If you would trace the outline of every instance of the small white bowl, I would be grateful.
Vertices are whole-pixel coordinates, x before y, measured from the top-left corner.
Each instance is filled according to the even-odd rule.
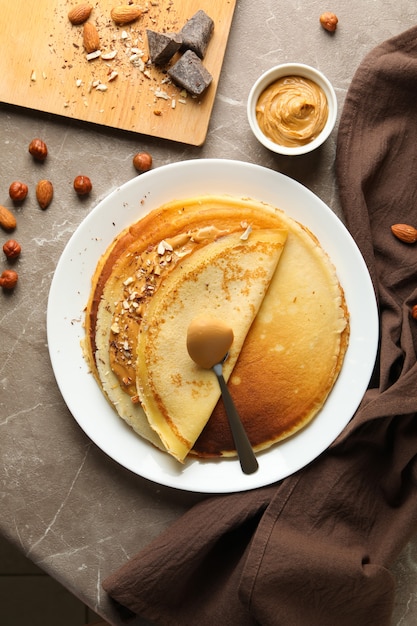
[[[273,67],[260,76],[253,86],[248,96],[247,111],[248,121],[253,133],[260,143],[270,150],[279,154],[292,156],[305,154],[314,150],[325,142],[332,131],[335,125],[337,114],[337,98],[333,87],[327,78],[318,70],[308,65],[296,63],[288,63]],[[300,76],[311,80],[321,87],[326,96],[328,105],[328,117],[325,125],[320,134],[311,141],[303,145],[291,147],[278,144],[266,136],[262,131],[257,121],[256,112],[256,106],[260,95],[268,86],[284,76]]]

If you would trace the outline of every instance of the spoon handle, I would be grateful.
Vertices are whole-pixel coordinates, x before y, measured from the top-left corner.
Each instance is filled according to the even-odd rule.
[[[226,412],[243,473],[248,474],[254,473],[258,468],[258,463],[247,435],[231,396],[222,373],[221,364],[213,366],[213,369],[217,377],[220,387]]]

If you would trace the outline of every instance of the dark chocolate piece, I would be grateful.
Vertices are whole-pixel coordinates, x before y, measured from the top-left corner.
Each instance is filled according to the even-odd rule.
[[[182,38],[182,42],[181,50],[191,50],[202,59],[204,58],[206,51],[214,29],[214,22],[203,10],[199,10],[189,19],[183,27],[180,32]]]
[[[168,70],[168,74],[175,83],[186,90],[193,95],[201,95],[208,87],[212,80],[212,76],[209,71],[205,68],[200,59],[192,50],[187,50],[177,62]]]
[[[167,64],[180,48],[182,43],[182,37],[176,33],[161,33],[146,29],[150,59],[153,64],[161,66]]]

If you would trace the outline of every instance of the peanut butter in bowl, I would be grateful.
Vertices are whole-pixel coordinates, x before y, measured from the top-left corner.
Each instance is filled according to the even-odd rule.
[[[250,126],[258,140],[266,147],[275,152],[287,155],[297,155],[312,151],[325,141],[334,127],[337,113],[337,103],[334,91],[330,83],[318,70],[302,64],[286,64],[271,69],[261,76],[254,85],[249,95],[247,112]]]
[[[326,95],[319,85],[312,80],[299,76],[286,76],[271,84],[261,93],[256,106],[256,115],[259,126],[264,134],[276,143],[286,146],[299,146],[310,142],[317,137],[324,128],[328,115],[328,107]]]

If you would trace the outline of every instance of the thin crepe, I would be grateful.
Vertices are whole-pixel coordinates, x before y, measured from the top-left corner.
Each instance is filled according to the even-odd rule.
[[[212,375],[205,373],[201,392],[211,379],[211,392],[203,401],[189,377],[184,377],[189,361],[180,356],[186,345],[173,340],[186,334],[186,328],[176,322],[208,309],[207,288],[188,295],[173,323],[173,328],[156,352],[151,344],[158,317],[153,302],[162,299],[162,319],[169,319],[160,291],[173,277],[180,275],[195,255],[208,255],[223,241],[235,233],[241,248],[245,239],[252,242],[263,228],[285,230],[284,260],[268,279],[271,284],[249,319],[255,323],[247,325],[243,315],[237,316],[225,311],[223,318],[233,320],[233,329],[237,337],[246,337],[244,342],[235,340],[225,368],[226,380],[239,356],[230,384],[235,394],[239,412],[253,447],[259,451],[293,435],[308,424],[319,412],[339,375],[348,343],[349,323],[343,292],[331,260],[310,231],[281,211],[265,203],[228,196],[203,196],[171,202],[154,211],[130,228],[137,236],[122,252],[115,255],[111,246],[108,253],[112,267],[103,281],[102,261],[94,277],[91,302],[95,302],[101,289],[100,302],[96,310],[89,304],[87,316],[90,321],[90,341],[98,382],[119,415],[141,436],[163,450],[167,449],[181,461],[205,423],[207,425],[190,452],[200,457],[236,456],[236,451],[222,401],[215,403],[219,390]],[[227,272],[227,278],[211,286],[211,298],[227,302],[230,282],[238,265],[234,260]],[[254,258],[245,270],[251,281],[267,267],[269,254],[258,260]],[[242,308],[247,298],[243,293],[237,306]],[[178,303],[173,302],[168,309],[174,310]],[[202,284],[213,282],[207,277]],[[138,353],[138,337],[142,338]]]
[[[102,587],[119,603],[156,624],[186,626],[198,623],[203,626],[220,623],[230,626],[280,625],[293,626],[351,626],[355,624],[390,626],[396,585],[388,568],[417,528],[417,324],[410,314],[410,306],[417,302],[417,256],[415,247],[406,245],[393,238],[389,227],[398,221],[417,225],[417,208],[414,183],[417,159],[417,127],[415,97],[417,90],[417,27],[413,28],[373,49],[357,70],[348,92],[339,127],[336,164],[341,199],[346,221],[367,262],[378,298],[381,320],[380,354],[370,386],[354,418],[332,447],[311,465],[277,485],[247,493],[211,498],[196,506],[146,548],[105,580]]]
[[[186,345],[187,330],[192,321],[204,312],[225,321],[233,331],[234,337],[223,371],[226,381],[232,371],[250,328],[263,302],[285,245],[287,231],[282,229],[258,230],[243,239],[239,232],[227,235],[193,253],[179,264],[162,283],[149,304],[141,324],[137,346],[137,387],[140,400],[151,426],[157,433],[168,452],[180,461],[184,460],[209,419],[221,394],[214,372],[198,367],[189,356]]]
[[[139,401],[136,382],[136,352],[137,338],[142,320],[142,313],[162,282],[181,260],[222,236],[236,232],[243,236],[249,224],[255,230],[265,228],[286,229],[282,212],[272,207],[241,198],[224,196],[204,196],[173,201],[154,210],[124,231],[112,242],[100,260],[92,279],[92,288],[86,311],[86,337],[84,351],[92,372],[107,398],[118,414],[140,435],[162,450],[164,446],[155,430],[151,427]],[[161,275],[153,270],[158,265]],[[173,251],[169,250],[169,241],[173,244]],[[162,250],[157,252],[162,243]]]
[[[341,369],[348,344],[350,328],[349,317],[343,293],[334,267],[329,257],[309,230],[284,214],[283,220],[288,232],[285,248],[265,298],[246,339],[229,382],[231,392],[253,448],[257,451],[263,450],[295,434],[304,427],[319,413],[332,389]],[[223,403],[219,402],[192,452],[201,457],[235,456],[234,444]]]

